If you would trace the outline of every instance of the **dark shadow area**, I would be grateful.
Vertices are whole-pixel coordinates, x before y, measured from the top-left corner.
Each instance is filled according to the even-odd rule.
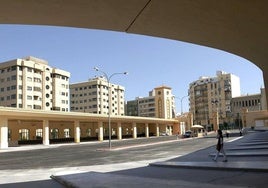
[[[51,179],[51,180],[36,181],[26,182],[15,183],[5,184],[0,184],[0,187],[3,188],[64,188],[66,187],[61,184]]]
[[[260,188],[264,187],[267,183],[267,177],[268,173],[238,171],[205,170],[194,169],[155,167],[148,166],[144,167],[117,171],[105,173],[91,172],[82,173],[78,174],[73,174],[60,176],[56,176],[55,179],[65,185],[70,185],[75,186],[79,184],[83,187],[103,187],[111,185],[107,187],[151,187],[157,185],[156,187],[202,187],[203,184],[208,184],[218,186],[228,186],[226,185],[238,186],[255,187]]]

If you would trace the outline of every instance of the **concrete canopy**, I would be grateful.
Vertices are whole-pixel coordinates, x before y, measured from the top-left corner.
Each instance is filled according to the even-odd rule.
[[[264,0],[237,0],[229,1],[225,0],[221,1],[205,0],[74,0],[1,0],[0,13],[0,24],[22,24],[45,25],[64,26],[118,31],[166,38],[193,43],[223,50],[237,55],[247,59],[256,65],[263,71],[266,93],[268,93],[268,66],[267,62],[268,56],[267,50],[268,44],[268,1]]]

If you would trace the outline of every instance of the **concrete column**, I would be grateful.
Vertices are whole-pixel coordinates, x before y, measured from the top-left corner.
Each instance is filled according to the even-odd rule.
[[[76,143],[80,143],[80,122],[78,121],[74,121],[74,142]]]
[[[50,144],[49,141],[49,121],[47,120],[43,120],[43,145],[49,145]]]
[[[118,140],[121,140],[122,138],[122,127],[121,122],[118,122],[117,125],[117,136]]]
[[[98,122],[98,139],[99,141],[103,141],[103,122]]]
[[[1,117],[0,120],[0,149],[3,149],[8,148],[8,119],[6,118]]]
[[[156,124],[156,136],[159,137],[159,124]]]
[[[147,122],[145,125],[145,137],[148,138],[149,138],[149,126]]]
[[[172,135],[173,130],[172,132],[172,128],[173,127],[169,126],[169,135]]]
[[[133,134],[133,138],[136,139],[137,137],[137,127],[135,122],[132,123]]]

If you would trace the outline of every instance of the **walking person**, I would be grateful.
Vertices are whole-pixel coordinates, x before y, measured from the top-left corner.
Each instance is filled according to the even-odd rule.
[[[223,161],[223,162],[227,162],[227,158],[223,147],[223,138],[222,131],[219,129],[217,133],[218,143],[217,141],[216,149],[217,151],[215,157],[212,159],[215,161],[217,161],[217,159],[220,153],[222,153],[224,158]]]

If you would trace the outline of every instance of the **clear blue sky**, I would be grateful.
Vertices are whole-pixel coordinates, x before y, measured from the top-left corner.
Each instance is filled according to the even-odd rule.
[[[148,96],[148,92],[157,86],[164,85],[171,87],[174,95],[179,98],[187,95],[188,88],[190,83],[196,80],[201,76],[215,76],[217,70],[222,70],[236,75],[240,78],[242,94],[254,94],[260,92],[260,87],[264,87],[262,73],[260,69],[246,59],[215,49],[178,41],[139,35],[108,31],[45,26],[0,25],[0,62],[28,56],[32,56],[47,60],[50,66],[65,70],[71,73],[70,83],[74,83],[83,81],[100,74],[93,70],[93,67],[97,66],[109,75],[116,72],[129,72],[128,76],[122,75],[113,76],[110,82],[124,86],[126,90],[125,95],[126,100],[132,100],[139,96],[143,97]],[[184,111],[188,111],[188,106],[186,100],[183,100]],[[177,109],[180,109],[180,101],[178,98],[176,102]]]

